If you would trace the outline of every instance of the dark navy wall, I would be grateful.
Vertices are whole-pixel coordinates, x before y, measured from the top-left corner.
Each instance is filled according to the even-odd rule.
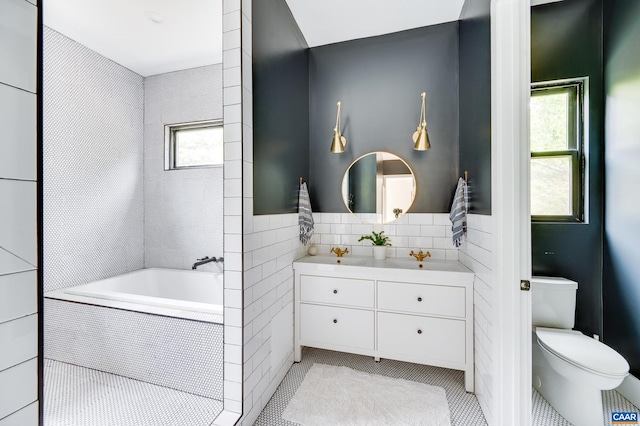
[[[640,180],[640,128],[638,124],[640,119],[640,3],[636,0],[605,0],[605,69],[606,117],[606,149],[605,254],[603,291],[604,309],[604,341],[622,354],[631,365],[631,373],[640,378],[640,206],[638,184]]]
[[[253,158],[253,179],[254,214],[271,214],[296,212],[299,177],[309,180],[309,113],[308,46],[284,0],[261,0],[253,2],[252,10],[253,78]]]
[[[382,150],[391,152],[403,158],[416,173],[418,192],[410,212],[448,212],[458,176],[458,23],[454,22],[381,36],[317,47],[310,50],[310,89],[309,130],[310,194],[314,211],[327,212],[347,212],[341,197],[341,184],[343,175],[352,161],[366,152]],[[432,149],[423,153],[413,150],[412,135],[418,123],[421,101],[420,94],[426,91],[427,125]],[[330,153],[332,130],[335,124],[336,102],[342,101],[342,131],[348,142],[346,151],[339,155]]]
[[[470,212],[478,214],[491,214],[491,41],[490,0],[466,0],[459,23],[459,66],[460,70],[459,85],[459,130],[460,134],[459,145],[459,156],[460,172],[468,171],[469,178]]]
[[[565,0],[560,2],[534,7],[531,13],[531,61],[533,82],[589,76],[588,168],[588,210],[589,224],[551,224],[533,223],[532,228],[532,266],[534,275],[562,276],[577,281],[579,285],[577,297],[576,318],[576,328],[587,334],[602,334],[602,267],[603,245],[603,131],[603,112],[602,9],[601,0]]]

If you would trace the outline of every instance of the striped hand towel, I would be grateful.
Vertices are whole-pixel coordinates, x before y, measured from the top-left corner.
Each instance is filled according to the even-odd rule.
[[[308,244],[312,237],[314,232],[314,224],[311,207],[309,194],[308,192],[306,183],[302,183],[300,186],[299,195],[298,211],[299,215],[300,240],[304,245]]]
[[[466,181],[462,178],[459,178],[452,205],[449,217],[452,223],[452,239],[455,247],[459,247],[462,243],[464,234],[466,233],[467,227],[467,220],[466,216],[468,211],[468,190]]]

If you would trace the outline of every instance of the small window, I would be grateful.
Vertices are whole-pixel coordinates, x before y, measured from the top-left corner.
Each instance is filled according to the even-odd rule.
[[[531,213],[533,221],[560,222],[584,222],[584,193],[585,171],[583,126],[584,104],[584,79],[568,81],[539,83],[532,85],[530,108],[531,178]]]
[[[171,125],[165,126],[165,170],[218,166],[223,164],[223,129],[222,122],[218,121],[192,123]]]

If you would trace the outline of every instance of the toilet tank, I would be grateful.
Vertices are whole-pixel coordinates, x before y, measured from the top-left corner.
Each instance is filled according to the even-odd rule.
[[[576,292],[578,286],[576,282],[564,278],[556,277],[546,277],[534,276],[531,281],[532,313],[532,325],[535,326],[566,329],[570,329],[574,328],[575,316]]]

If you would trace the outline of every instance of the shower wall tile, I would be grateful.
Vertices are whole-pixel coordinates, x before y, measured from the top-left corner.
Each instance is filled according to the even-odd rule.
[[[0,127],[3,131],[3,139],[7,142],[0,144],[0,178],[6,178],[26,180],[36,180],[36,164],[37,160],[36,149],[36,95],[0,83],[0,99],[6,100],[0,104]]]
[[[44,238],[44,283],[45,291],[68,287],[140,269],[144,263],[143,149],[144,87],[142,77],[49,28],[44,27],[44,91],[48,94],[44,98]]]
[[[22,259],[1,248],[0,249],[0,275],[12,274],[14,273],[27,271],[35,269],[35,267]]]
[[[34,358],[38,355],[38,349],[37,345],[38,339],[38,327],[37,314],[33,314],[11,321],[0,323],[0,345],[3,349],[0,353],[0,371],[28,360]]]
[[[39,424],[39,402],[34,402],[29,405],[0,420],[0,426],[19,426],[34,425],[34,426]]]
[[[3,0],[0,4],[0,40],[4,40],[0,45],[0,82],[34,93],[36,89],[36,69],[37,7],[22,0]]]
[[[32,265],[37,265],[37,249],[36,226],[37,205],[36,182],[0,179],[0,200],[11,200],[4,203],[0,211],[0,246],[6,250],[26,261]]]
[[[0,371],[0,395],[2,395],[2,399],[0,399],[0,419],[9,415],[19,409],[28,405],[38,399],[38,383],[37,364],[36,357],[27,361],[2,371]]]
[[[36,313],[37,311],[37,271],[32,271],[10,274],[0,275],[0,307],[0,323]]]
[[[165,171],[165,125],[198,121],[222,119],[222,65],[218,64],[147,77],[144,81],[145,115],[144,124],[144,192],[145,210],[144,217],[145,267],[162,267],[178,269],[190,269],[195,260],[207,256],[223,256],[223,167],[214,167]],[[201,269],[216,268],[211,265],[204,265]]]
[[[2,371],[0,371],[0,401],[0,419],[7,416],[37,400],[38,386],[37,363],[37,358],[32,359]]]
[[[38,414],[38,354],[37,267],[39,261],[37,253],[38,241],[36,222],[38,204],[36,199],[37,175],[37,106],[39,95],[36,91],[36,81],[38,58],[36,46],[39,24],[37,3],[20,0],[0,1],[0,127],[3,133],[0,142],[0,249],[0,426],[35,426],[39,423]]]
[[[468,216],[468,232],[465,240],[460,248],[460,261],[475,273],[476,277],[474,284],[474,348],[475,370],[475,392],[487,422],[491,424],[494,417],[496,402],[492,397],[495,393],[493,379],[495,375],[494,371],[497,367],[494,360],[494,336],[495,332],[493,310],[495,303],[494,284],[495,286],[493,243],[493,221],[491,216],[477,215]]]
[[[223,400],[223,325],[213,323],[161,316],[50,299],[45,299],[45,331],[45,357],[51,359],[118,375],[218,400]]]

